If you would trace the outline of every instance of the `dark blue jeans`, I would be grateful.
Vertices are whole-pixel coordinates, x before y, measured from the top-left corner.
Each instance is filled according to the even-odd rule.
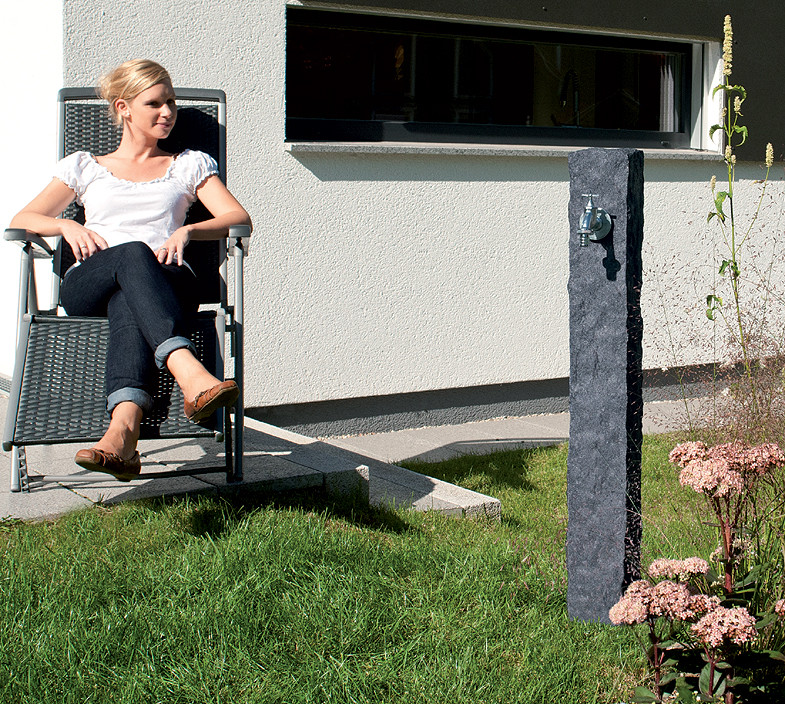
[[[67,314],[78,316],[108,316],[110,330],[106,374],[107,408],[110,414],[117,404],[124,401],[132,401],[146,412],[150,410],[156,375],[154,364],[164,369],[169,354],[176,349],[187,348],[195,353],[195,348],[185,335],[187,319],[198,307],[194,294],[196,285],[195,276],[187,266],[161,265],[150,248],[142,242],[131,242],[100,251],[67,272],[61,287],[61,302]]]

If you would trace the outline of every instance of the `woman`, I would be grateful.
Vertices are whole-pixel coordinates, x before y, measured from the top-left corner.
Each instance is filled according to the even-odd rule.
[[[178,113],[171,80],[165,68],[149,60],[131,60],[101,78],[98,95],[107,100],[112,118],[123,127],[120,145],[113,153],[95,157],[85,151],[72,154],[57,163],[54,180],[13,219],[10,227],[27,229],[45,236],[63,236],[77,261],[67,272],[61,285],[61,303],[69,315],[108,315],[110,331],[107,365],[107,407],[111,420],[107,432],[93,448],[78,450],[74,461],[85,469],[108,473],[125,482],[139,475],[141,463],[137,447],[141,420],[152,404],[151,390],[155,375],[153,364],[169,370],[184,393],[186,416],[194,421],[204,420],[220,407],[232,405],[240,393],[234,380],[220,381],[197,360],[192,343],[184,336],[184,323],[196,307],[193,294],[197,282],[184,256],[190,240],[225,238],[231,225],[251,225],[249,215],[219,180],[216,162],[206,153],[188,150],[176,155],[163,151],[158,144],[173,128]],[[183,225],[187,209],[198,198],[213,217],[200,223]],[[55,217],[76,199],[85,209],[85,224]]]

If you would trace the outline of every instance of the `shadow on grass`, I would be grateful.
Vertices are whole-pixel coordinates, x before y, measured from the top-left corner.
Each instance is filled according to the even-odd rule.
[[[247,488],[242,493],[212,494],[195,497],[169,496],[139,502],[152,510],[164,511],[169,507],[187,502],[190,506],[184,525],[185,530],[195,536],[217,538],[237,528],[251,515],[262,510],[298,510],[304,513],[317,513],[333,519],[343,520],[359,528],[397,533],[402,533],[416,529],[389,508],[358,504],[354,501],[338,499],[328,495],[322,490],[307,489],[282,492],[272,492]]]
[[[533,461],[541,457],[546,452],[554,452],[556,448],[546,447],[534,447],[500,451],[485,455],[468,454],[440,462],[428,463],[417,461],[407,461],[399,463],[408,469],[476,491],[486,493],[505,488],[528,492],[538,490],[538,486],[531,479],[530,472]]]

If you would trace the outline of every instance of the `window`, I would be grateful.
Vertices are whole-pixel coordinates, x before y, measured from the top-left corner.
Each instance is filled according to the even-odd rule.
[[[286,136],[288,140],[474,142],[544,144],[587,144],[611,146],[690,147],[692,44],[615,36],[528,29],[292,8],[287,8]]]

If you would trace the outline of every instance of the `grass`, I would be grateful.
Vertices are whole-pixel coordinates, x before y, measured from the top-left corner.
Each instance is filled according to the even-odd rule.
[[[275,497],[249,493],[232,501],[210,496],[132,503],[77,512],[47,524],[1,523],[0,531],[0,701],[24,704],[106,702],[120,703],[397,702],[608,704],[624,700],[647,676],[642,654],[631,630],[569,621],[566,614],[566,446],[505,452],[412,468],[502,498],[502,523],[448,519],[436,515],[334,506],[318,496],[297,494]],[[694,499],[679,488],[666,457],[672,443],[666,438],[646,438],[644,450],[644,560],[663,554],[685,556],[709,545],[710,530],[697,529]]]

